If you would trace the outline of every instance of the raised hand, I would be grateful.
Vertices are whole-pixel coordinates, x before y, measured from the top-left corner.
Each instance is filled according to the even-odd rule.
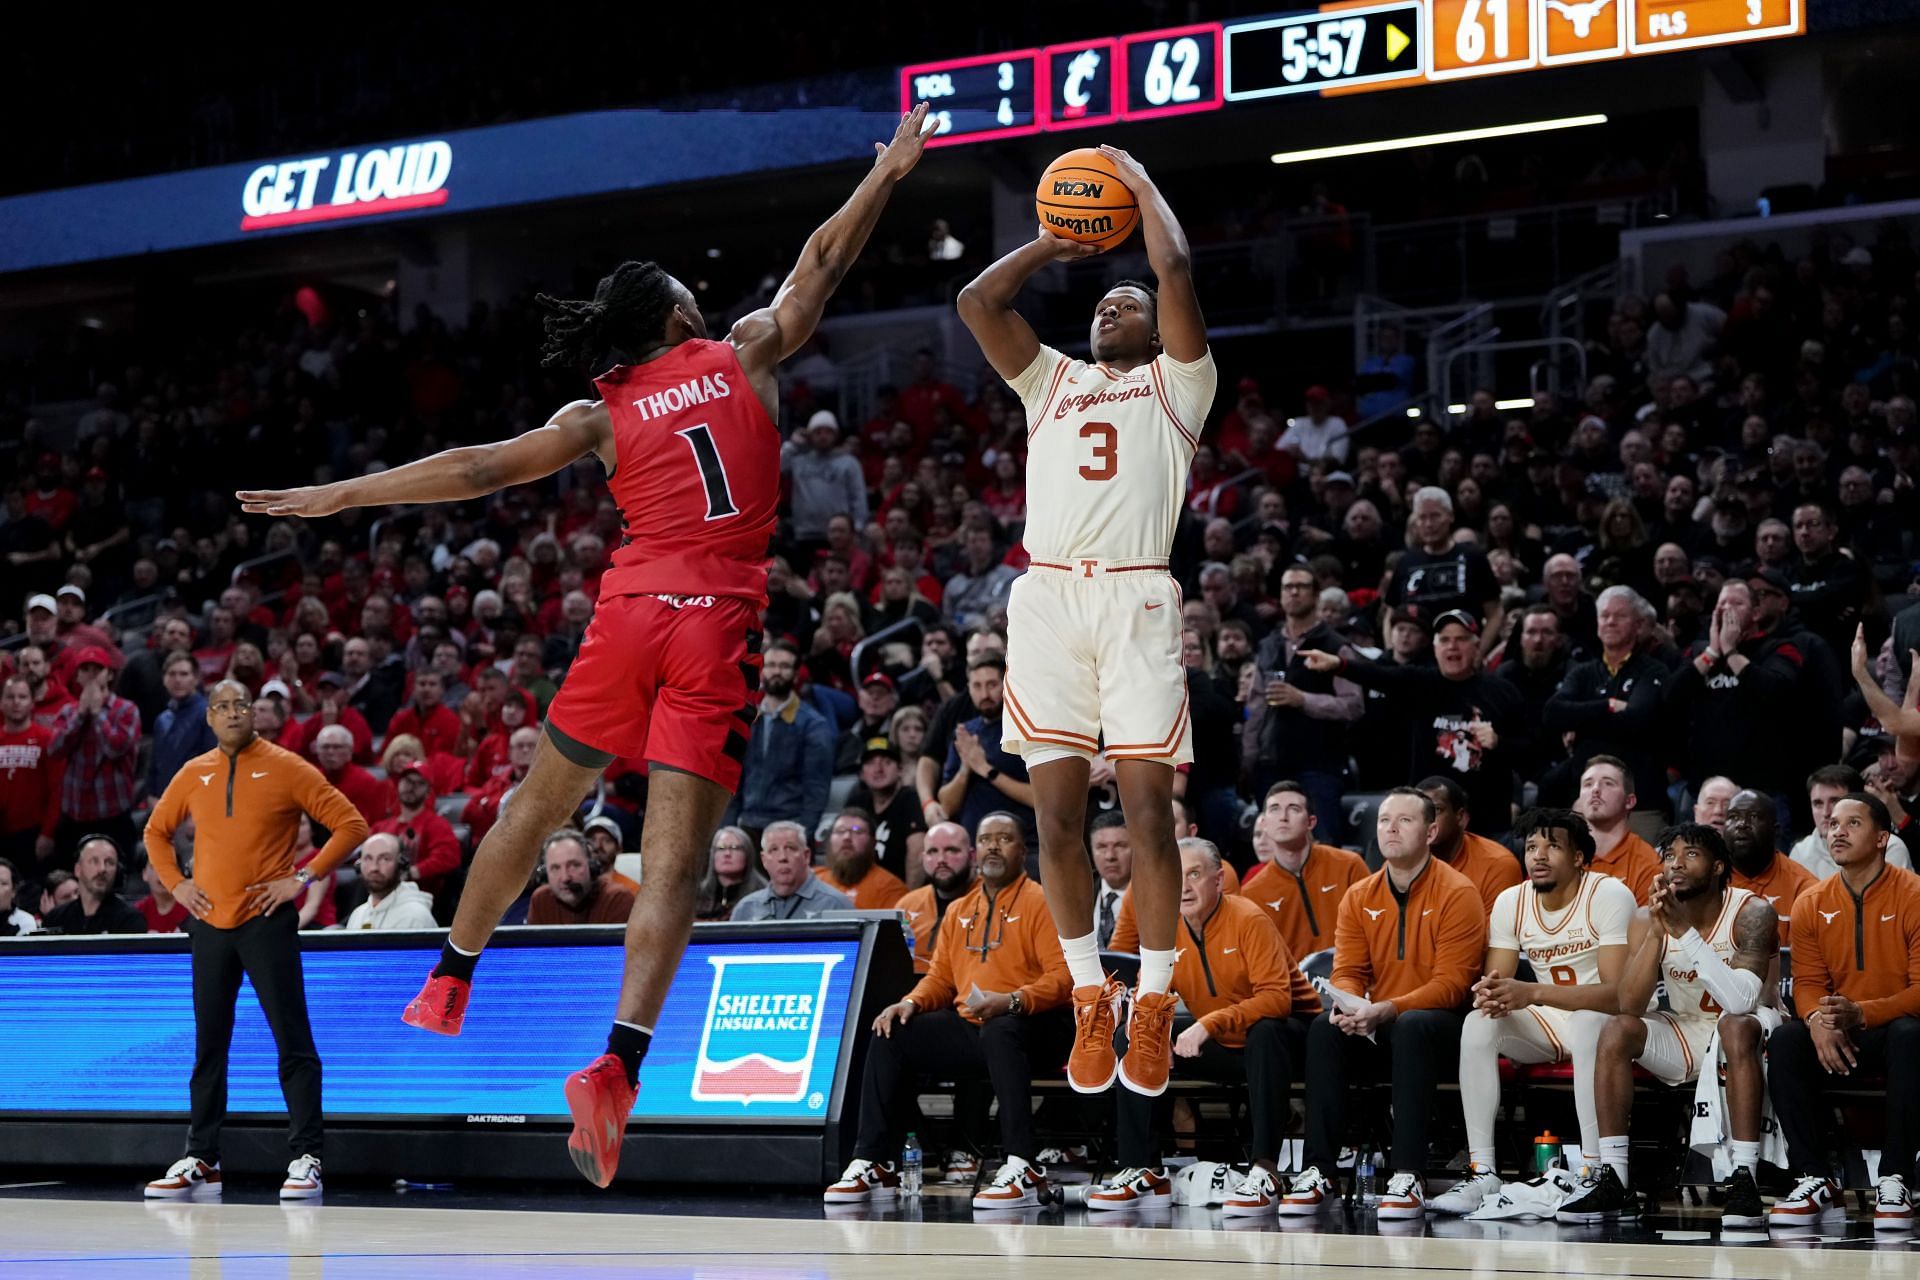
[[[1075,241],[1057,235],[1042,224],[1039,228],[1039,240],[1047,244],[1054,261],[1069,262],[1089,258],[1103,251],[1102,246]]]
[[[875,142],[876,167],[890,171],[895,178],[903,177],[915,167],[924,152],[925,145],[933,130],[926,125],[930,104],[921,102],[903,116],[891,141],[884,144]]]
[[[1097,149],[1113,163],[1122,182],[1137,195],[1153,187],[1153,182],[1140,162],[1123,149],[1103,144]]]

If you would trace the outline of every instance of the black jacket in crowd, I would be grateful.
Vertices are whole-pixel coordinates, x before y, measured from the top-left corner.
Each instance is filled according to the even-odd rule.
[[[1479,669],[1461,680],[1449,679],[1435,667],[1390,665],[1349,658],[1342,674],[1364,687],[1382,689],[1408,716],[1407,782],[1435,775],[1449,776],[1467,792],[1474,831],[1496,839],[1511,829],[1511,807],[1515,796],[1516,762],[1528,758],[1533,734],[1521,696],[1513,683]],[[1481,749],[1467,727],[1476,718],[1491,723],[1497,739],[1493,749]]]

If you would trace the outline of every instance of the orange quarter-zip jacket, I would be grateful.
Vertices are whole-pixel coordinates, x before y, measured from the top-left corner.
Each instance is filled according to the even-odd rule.
[[[185,815],[194,818],[194,882],[213,902],[207,923],[222,928],[235,928],[258,913],[248,905],[248,887],[294,874],[293,849],[302,812],[330,831],[330,838],[306,866],[316,879],[322,879],[366,840],[369,826],[349,798],[325,780],[316,766],[296,754],[258,737],[231,757],[219,747],[189,760],[168,784],[144,829],[145,847],[161,881],[171,892],[185,878],[173,851],[172,836]]]

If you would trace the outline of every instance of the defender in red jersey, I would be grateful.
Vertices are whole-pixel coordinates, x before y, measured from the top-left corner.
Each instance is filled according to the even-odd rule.
[[[654,263],[628,262],[601,281],[591,301],[540,300],[547,308],[545,362],[591,373],[602,399],[568,404],[544,427],[496,444],[454,449],[384,472],[322,486],[238,493],[248,513],[319,518],[349,507],[466,500],[549,476],[591,452],[604,466],[625,527],[580,652],[553,702],[531,771],[477,851],[441,961],[402,1017],[412,1025],[450,1035],[460,1032],[477,956],[528,878],[547,834],[571,817],[602,771],[616,758],[642,754],[650,763],[643,881],[628,922],[625,973],[607,1053],[567,1081],[566,1096],[576,1124],[568,1146],[578,1169],[599,1186],[612,1181],[642,1059],[688,937],[708,843],[737,784],[759,698],[759,632],[779,484],[776,365],[809,340],[831,294],[865,244],[895,184],[918,163],[927,136],[925,104],[907,114],[847,203],[814,232],[772,304],[739,320],[724,341],[712,341],[692,292]]]

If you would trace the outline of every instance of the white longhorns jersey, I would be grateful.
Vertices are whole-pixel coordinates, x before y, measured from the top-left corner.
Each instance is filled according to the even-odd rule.
[[[1674,948],[1671,936],[1663,935],[1661,969],[1669,1011],[1674,1018],[1716,1021],[1723,1011],[1698,978],[1697,970]],[[1733,933],[1736,920],[1744,907],[1755,895],[1749,890],[1729,887],[1722,911],[1710,930],[1705,933],[1705,940],[1714,953],[1730,964],[1735,948]],[[1772,1005],[1777,984],[1763,979],[1762,1003]]]
[[[1199,435],[1216,390],[1217,374],[1210,352],[1188,365],[1163,354],[1130,372],[1121,374],[1042,345],[1031,365],[1008,383],[1025,407],[1028,425],[1026,552],[1037,560],[1069,562],[1082,558],[1109,560],[1167,558],[1186,496],[1186,482]]]
[[[1499,893],[1490,915],[1489,947],[1523,951],[1535,970],[1535,980],[1565,986],[1598,984],[1601,980],[1597,960],[1601,946],[1626,946],[1637,904],[1632,892],[1621,880],[1590,869],[1584,872],[1573,901],[1553,918],[1540,907],[1540,896],[1526,880]]]

